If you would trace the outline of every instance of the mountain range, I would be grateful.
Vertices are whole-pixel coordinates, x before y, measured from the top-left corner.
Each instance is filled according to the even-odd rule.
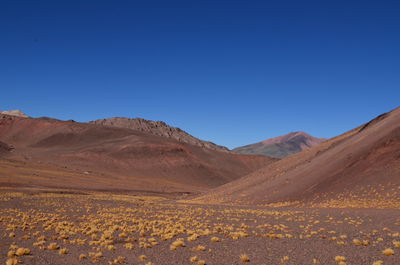
[[[220,146],[196,138],[179,129],[169,126],[164,123],[137,119],[116,118],[84,123],[46,118],[28,118],[23,115],[0,114],[0,135],[1,147],[0,176],[7,177],[4,185],[20,185],[54,187],[67,187],[85,189],[137,190],[163,192],[196,192],[215,187],[243,176],[276,160],[270,157],[235,154]]]
[[[230,151],[226,148],[192,136],[182,130],[163,123],[141,119],[113,118],[84,123],[46,118],[31,118],[21,112],[7,112],[0,115],[0,182],[2,186],[63,188],[133,192],[178,193],[188,193],[199,194],[191,201],[199,203],[267,205],[277,203],[313,202],[330,201],[385,195],[399,200],[400,170],[400,107],[332,139],[315,138],[303,132],[295,132]]]

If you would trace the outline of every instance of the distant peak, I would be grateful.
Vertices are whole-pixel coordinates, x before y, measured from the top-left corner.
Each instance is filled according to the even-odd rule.
[[[307,133],[302,131],[294,131],[296,132],[291,132],[287,134],[279,136],[272,138],[267,139],[261,142],[261,143],[265,144],[269,144],[286,142],[298,136],[302,136],[308,139],[316,139],[318,138],[314,137]]]
[[[7,111],[0,111],[0,114],[3,114],[12,116],[16,116],[26,118],[30,117],[21,111],[19,110],[9,110]]]
[[[282,158],[286,156],[312,147],[326,140],[322,138],[316,138],[305,132],[301,131],[295,131],[287,134],[265,140],[257,143],[235,148],[234,152],[245,154],[262,154],[273,157]]]

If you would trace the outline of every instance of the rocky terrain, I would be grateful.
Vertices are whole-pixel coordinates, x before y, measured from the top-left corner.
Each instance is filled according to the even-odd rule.
[[[293,132],[288,134],[269,139],[253,144],[238,147],[232,150],[233,152],[241,154],[258,154],[265,155],[278,158],[282,158],[292,154],[297,153],[310,148],[326,140],[327,139],[321,138],[317,138],[310,135],[304,132]]]
[[[170,138],[175,140],[179,142],[186,143],[204,148],[221,151],[228,151],[228,148],[213,143],[208,141],[204,141],[192,136],[179,128],[173,127],[168,125],[164,122],[160,121],[152,121],[139,118],[133,118],[115,117],[117,118],[101,119],[89,122],[91,123],[106,126],[110,126],[122,128],[126,128],[147,133],[154,135],[159,136]]]
[[[0,141],[0,155],[2,154],[6,154],[14,149],[13,147],[5,143]]]
[[[10,110],[8,111],[0,111],[0,114],[2,114],[14,116],[28,118],[28,116],[26,114],[19,110]]]

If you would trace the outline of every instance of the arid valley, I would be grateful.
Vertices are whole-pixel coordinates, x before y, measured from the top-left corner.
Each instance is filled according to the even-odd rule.
[[[334,138],[317,140],[305,133],[295,133],[255,145],[255,150],[291,154],[281,158],[258,154],[240,154],[212,143],[203,141],[167,124],[139,119],[116,118],[86,123],[45,118],[31,118],[22,113],[2,113],[0,119],[0,219],[1,239],[0,249],[3,261],[6,265],[23,264],[131,264],[154,265],[187,264],[261,264],[398,265],[400,261],[400,109],[395,109]]]

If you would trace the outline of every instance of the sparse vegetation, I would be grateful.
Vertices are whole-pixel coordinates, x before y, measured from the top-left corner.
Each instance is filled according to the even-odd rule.
[[[10,242],[4,252],[7,257],[6,264],[22,264],[29,263],[26,256],[47,255],[74,259],[78,262],[85,260],[92,263],[115,265],[141,262],[142,265],[152,264],[153,256],[162,253],[168,257],[176,255],[187,255],[186,260],[192,264],[206,264],[206,259],[226,259],[231,263],[239,262],[260,263],[265,259],[272,264],[296,264],[296,253],[290,248],[290,255],[270,256],[268,248],[263,257],[249,257],[252,253],[243,254],[231,257],[227,251],[231,251],[231,246],[237,242],[270,242],[277,246],[282,242],[288,246],[300,239],[313,246],[315,239],[343,250],[342,254],[332,257],[338,265],[353,264],[345,259],[344,254],[351,255],[351,251],[359,251],[372,256],[370,264],[376,265],[391,264],[384,260],[396,256],[395,250],[399,248],[399,237],[400,217],[392,226],[385,225],[372,230],[360,229],[364,223],[371,223],[370,218],[348,215],[344,211],[334,215],[324,215],[315,210],[307,212],[303,210],[267,208],[217,208],[180,204],[159,203],[155,200],[137,196],[133,197],[95,194],[92,198],[76,196],[69,206],[70,195],[33,195],[29,197],[21,193],[7,194],[10,203],[14,198],[23,200],[26,206],[39,205],[45,209],[56,209],[51,211],[37,209],[34,211],[10,208],[4,209],[0,216],[0,225],[5,229],[4,237]],[[323,256],[332,253],[321,253],[321,256],[309,257],[310,264],[322,264]],[[377,253],[371,250],[380,246],[393,246]],[[99,207],[104,202],[112,202],[115,207]],[[33,249],[22,247],[16,244],[25,244],[30,241]],[[82,205],[81,209],[74,207],[78,202]],[[120,255],[128,250],[131,255]],[[14,233],[16,237],[9,237],[10,233]],[[70,217],[75,215],[79,217],[74,219]]]

